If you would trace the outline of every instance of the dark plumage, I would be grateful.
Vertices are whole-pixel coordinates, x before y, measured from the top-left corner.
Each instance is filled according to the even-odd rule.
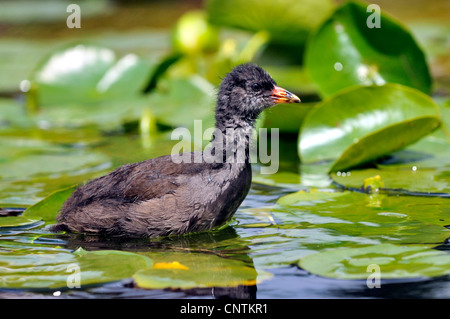
[[[248,193],[251,183],[251,167],[249,161],[249,144],[255,120],[263,110],[277,103],[286,103],[301,102],[296,96],[278,87],[270,76],[261,68],[252,64],[246,64],[235,67],[223,80],[218,95],[216,110],[216,128],[209,150],[197,155],[202,155],[203,160],[200,164],[193,161],[194,153],[190,154],[192,162],[175,163],[170,155],[122,166],[109,174],[93,180],[78,188],[64,204],[57,219],[57,224],[52,228],[54,231],[65,230],[84,233],[133,237],[150,237],[185,234],[191,232],[207,231],[224,224],[231,218]]]

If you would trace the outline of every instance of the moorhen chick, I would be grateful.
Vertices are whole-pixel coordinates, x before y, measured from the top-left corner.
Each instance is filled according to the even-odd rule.
[[[57,218],[57,224],[52,227],[53,231],[69,231],[88,234],[135,237],[152,237],[174,235],[211,230],[229,221],[248,193],[251,183],[251,167],[249,157],[249,148],[255,121],[263,110],[278,103],[299,103],[300,99],[293,94],[279,87],[267,72],[255,64],[245,64],[235,67],[223,80],[219,89],[215,113],[216,127],[208,151],[187,154],[188,161],[177,162],[169,155],[123,166],[104,176],[97,178],[78,188],[64,204]],[[200,161],[196,159],[200,154]]]

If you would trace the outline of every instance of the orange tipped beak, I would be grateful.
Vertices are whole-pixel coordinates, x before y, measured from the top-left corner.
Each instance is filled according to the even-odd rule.
[[[272,92],[272,98],[274,102],[274,103],[278,104],[283,103],[300,103],[301,101],[299,97],[298,97],[294,94],[280,87],[276,86],[275,86]]]

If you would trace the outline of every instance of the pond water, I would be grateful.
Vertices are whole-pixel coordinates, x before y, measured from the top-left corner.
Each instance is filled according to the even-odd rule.
[[[6,298],[220,298],[441,298],[450,297],[450,281],[448,275],[429,279],[419,276],[401,279],[381,279],[381,288],[369,288],[366,279],[343,279],[321,277],[299,266],[298,261],[305,256],[335,247],[364,247],[388,242],[404,244],[432,244],[435,250],[447,251],[450,247],[445,241],[449,237],[445,227],[418,221],[415,215],[421,213],[404,207],[408,197],[391,196],[379,198],[374,202],[370,195],[351,192],[342,192],[326,175],[298,174],[300,166],[295,152],[283,152],[280,157],[280,170],[274,175],[259,175],[259,164],[254,164],[254,182],[249,194],[227,227],[213,232],[151,240],[100,239],[95,237],[51,233],[48,229],[54,220],[0,228],[0,262],[6,271],[1,278],[4,286],[13,288],[18,281],[36,281],[39,288],[15,289],[0,289],[0,296]],[[96,140],[87,133],[78,135],[76,142],[63,131],[47,135],[53,142],[52,149],[41,148],[39,152],[24,149],[25,137],[15,137],[21,141],[22,158],[32,158],[28,163],[42,164],[32,169],[31,177],[13,176],[1,181],[2,202],[20,203],[22,198],[40,198],[46,196],[50,190],[63,188],[69,183],[85,180],[105,173],[125,162],[133,162],[167,153],[175,142],[164,136],[155,140],[151,147],[144,148],[145,142],[136,134],[104,136]],[[199,287],[180,289],[143,289],[136,286],[131,278],[73,288],[64,287],[42,288],[43,277],[48,276],[48,285],[57,280],[52,273],[64,274],[67,264],[53,254],[71,255],[79,246],[88,251],[118,250],[149,256],[155,261],[178,262],[202,272],[194,276]],[[241,285],[230,287],[203,287],[204,283],[214,282],[214,269],[226,269],[232,261],[236,266],[257,271],[249,277],[257,283],[242,280],[239,274],[226,275],[225,283],[241,279]],[[422,197],[417,207],[426,206],[431,215],[448,216],[449,206],[448,199]],[[44,163],[52,159],[54,169],[59,155],[72,156],[78,151],[77,166],[71,167],[71,161],[66,161],[66,168],[47,173]],[[288,135],[281,138],[282,149],[295,149],[296,139]],[[79,160],[90,154],[98,154],[94,161]],[[310,190],[305,202],[302,193],[295,193],[300,189]],[[320,189],[326,196],[317,195],[312,189]],[[48,268],[40,269],[36,265],[44,262]],[[438,212],[428,209],[429,204],[435,206]],[[65,146],[55,154],[56,145]],[[55,259],[45,262],[39,260],[48,257]],[[300,194],[293,201],[290,194]],[[83,265],[80,279],[83,283]],[[89,140],[86,145],[82,146],[82,141]],[[55,297],[54,292],[62,292]]]

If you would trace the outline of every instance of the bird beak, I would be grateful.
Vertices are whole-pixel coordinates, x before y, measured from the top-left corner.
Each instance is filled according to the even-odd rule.
[[[276,104],[285,103],[300,103],[301,101],[299,97],[298,97],[294,94],[280,87],[276,86],[275,86],[273,90],[271,95],[272,99]]]

